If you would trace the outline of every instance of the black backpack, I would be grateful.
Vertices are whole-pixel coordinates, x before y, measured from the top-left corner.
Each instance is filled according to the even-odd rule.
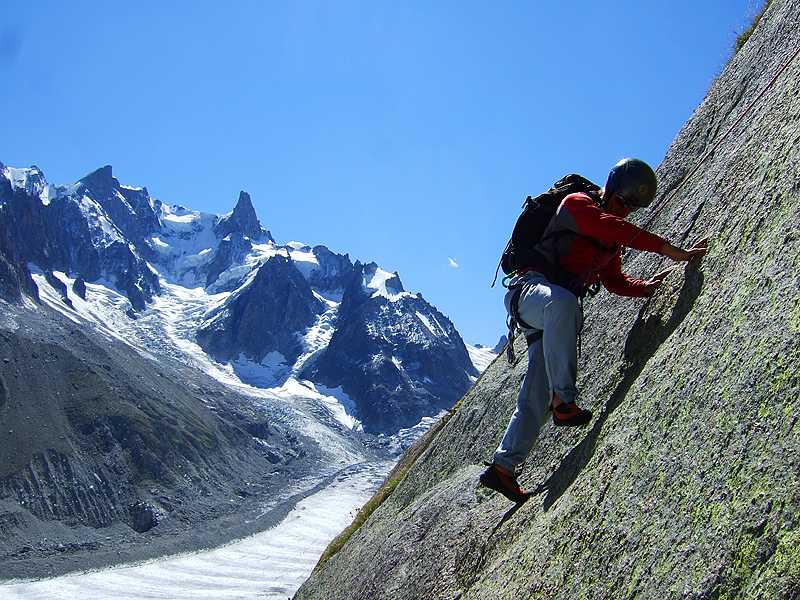
[[[558,181],[546,192],[535,197],[528,196],[525,201],[522,212],[516,222],[510,239],[502,255],[499,266],[507,276],[526,267],[533,266],[540,258],[533,247],[540,241],[548,225],[555,214],[561,202],[567,195],[581,192],[596,195],[600,192],[600,187],[581,176],[576,174],[569,174]]]

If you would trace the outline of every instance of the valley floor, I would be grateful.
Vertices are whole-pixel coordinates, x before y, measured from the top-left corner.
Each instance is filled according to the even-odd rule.
[[[82,600],[192,599],[285,599],[291,597],[310,573],[329,541],[350,523],[358,510],[378,487],[393,464],[390,460],[353,465],[343,470],[325,487],[299,501],[277,525],[263,532],[211,550],[165,557],[143,563],[35,581],[8,582],[0,585],[0,597],[4,600],[72,600],[78,596]]]

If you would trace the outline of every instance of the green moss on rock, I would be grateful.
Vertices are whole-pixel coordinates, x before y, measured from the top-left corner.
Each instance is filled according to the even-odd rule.
[[[800,521],[800,381],[800,196],[796,143],[800,136],[799,60],[730,137],[657,217],[652,229],[669,239],[689,241],[710,235],[713,246],[702,264],[673,271],[653,298],[637,301],[601,294],[588,302],[578,383],[584,401],[596,414],[586,429],[565,431],[546,425],[521,474],[521,482],[535,492],[530,501],[516,509],[502,497],[476,488],[481,461],[491,456],[511,413],[526,364],[495,361],[392,488],[360,528],[298,591],[297,600],[331,598],[563,599],[594,598],[788,599],[800,597],[797,526]],[[728,66],[671,147],[657,174],[665,187],[675,184],[751,101],[800,41],[800,0],[772,0],[747,45]],[[642,253],[626,257],[626,269],[636,276],[646,276],[664,266],[663,259]]]

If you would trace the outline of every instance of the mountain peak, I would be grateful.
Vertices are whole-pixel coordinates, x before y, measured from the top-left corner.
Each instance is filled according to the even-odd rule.
[[[99,168],[80,179],[79,183],[98,196],[111,196],[119,187],[119,182],[113,176],[111,164]]]
[[[255,218],[255,211],[249,193],[243,190],[241,190],[236,204],[234,209],[234,213],[248,211],[252,213]]]
[[[236,205],[231,213],[221,218],[215,228],[215,231],[219,237],[224,237],[235,231],[250,238],[257,239],[264,236],[271,237],[261,226],[252,203],[249,193],[241,190]]]
[[[364,285],[369,289],[381,291],[382,295],[403,293],[405,291],[397,271],[389,272],[383,269],[373,261],[364,265],[363,271],[364,277]]]
[[[48,186],[44,175],[40,168],[35,165],[25,168],[14,168],[0,163],[0,176],[8,181],[12,189],[20,189],[24,190],[29,194],[37,196]]]
[[[93,171],[81,179],[80,181],[85,183],[105,181],[106,182],[113,180],[112,165],[106,165]]]

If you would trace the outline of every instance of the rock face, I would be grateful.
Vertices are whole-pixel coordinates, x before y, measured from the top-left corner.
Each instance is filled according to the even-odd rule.
[[[800,94],[800,60],[796,60],[733,134],[661,212],[651,229],[680,244],[711,235],[710,251],[701,265],[676,269],[650,300],[630,300],[603,293],[588,303],[579,373],[582,402],[596,413],[587,429],[564,431],[546,424],[520,478],[536,495],[518,509],[498,495],[476,487],[481,461],[490,457],[506,426],[526,365],[494,361],[393,492],[335,556],[314,572],[295,599],[428,598],[602,598],[787,599],[800,597],[800,177]],[[800,1],[773,0],[747,44],[735,55],[671,147],[658,172],[662,190],[668,192],[743,111],[800,43]],[[636,276],[650,275],[665,264],[652,254],[626,255],[626,268]]]
[[[493,349],[493,353],[497,354],[501,353],[505,348],[507,346],[508,340],[506,335],[501,335],[501,336],[497,343]]]
[[[272,239],[270,234],[263,229],[258,219],[249,194],[245,191],[241,191],[237,202],[232,213],[226,216],[221,218],[215,227],[215,232],[218,236],[223,238],[233,233],[237,233],[243,236],[253,239]]]
[[[242,353],[256,362],[260,361],[270,352],[278,352],[292,362],[301,354],[302,347],[297,334],[314,324],[317,315],[323,311],[323,303],[315,297],[310,286],[295,267],[291,259],[277,255],[267,260],[258,270],[251,282],[236,291],[223,305],[211,312],[197,334],[198,343],[212,356],[222,361],[232,359]]]
[[[340,386],[356,402],[358,413],[366,431],[386,432],[413,426],[424,417],[449,408],[471,385],[470,376],[477,376],[477,371],[471,363],[463,342],[450,321],[419,296],[406,293],[396,273],[381,278],[380,291],[373,287],[379,268],[373,263],[362,265],[356,262],[344,293],[338,317],[338,324],[330,343],[306,375],[311,379],[330,387]]]
[[[119,549],[129,557],[143,558],[154,552],[175,551],[192,542],[196,530],[225,518],[239,518],[247,505],[246,497],[267,497],[281,492],[301,474],[315,471],[320,454],[316,442],[292,430],[291,418],[279,401],[254,404],[251,397],[240,395],[204,374],[164,355],[156,362],[114,338],[105,339],[67,319],[58,320],[44,310],[5,303],[0,314],[0,421],[3,439],[0,449],[0,554],[2,577],[35,576],[81,567],[81,552],[90,552],[99,563],[120,561]],[[131,532],[149,533],[145,543]]]
[[[112,168],[109,164],[82,178],[79,182],[76,190],[77,194],[84,194],[95,200],[110,217],[115,226],[120,230],[124,237],[138,245],[146,236],[159,228],[159,221],[146,188],[134,188],[121,186],[119,181],[112,176]]]
[[[6,207],[0,204],[0,298],[12,302],[18,302],[22,295],[20,278],[22,274],[22,270],[21,265],[16,264],[14,246],[9,237],[9,233],[6,223]],[[4,180],[0,179],[0,186]],[[2,168],[2,163],[0,163],[0,171]]]
[[[221,241],[213,259],[209,264],[207,269],[206,284],[206,288],[216,283],[221,273],[222,273],[234,265],[242,262],[252,249],[252,244],[248,238],[238,232],[234,232],[225,236]],[[234,280],[230,280],[222,286],[214,286],[218,291],[225,291],[234,288],[238,281]]]
[[[109,308],[93,304],[91,284],[111,287],[128,297],[124,312],[132,319],[146,315],[165,283],[192,290],[188,295],[199,303],[190,311],[194,342],[217,361],[228,363],[237,374],[262,387],[282,386],[288,378],[301,376],[345,393],[331,398],[372,432],[393,433],[449,407],[471,384],[477,373],[457,332],[449,320],[420,296],[405,291],[398,275],[385,271],[374,263],[355,266],[347,254],[336,254],[323,245],[309,246],[294,241],[280,246],[260,223],[248,193],[241,191],[233,211],[225,216],[202,213],[151,198],[146,188],[121,185],[106,165],[69,186],[50,185],[38,167],[22,169],[0,165],[0,297],[17,303],[24,293],[36,298],[38,291],[30,270],[56,292],[62,305],[76,311],[75,298],[91,306],[96,316]],[[222,300],[212,299],[211,295],[231,294]]]
[[[155,509],[147,503],[139,501],[129,507],[132,522],[131,526],[136,532],[141,533],[149,531],[158,525],[158,518]]]
[[[91,282],[101,278],[109,279],[126,294],[135,309],[142,310],[160,288],[157,274],[150,269],[137,243],[158,224],[145,189],[124,189],[111,174],[111,167],[107,166],[92,173],[73,186],[61,187],[49,185],[38,168],[14,169],[3,166],[0,170],[0,204],[3,208],[4,227],[13,245],[18,264],[17,271],[25,280],[30,277],[26,264],[32,262],[45,271],[75,272]]]
[[[309,273],[309,283],[317,289],[332,291],[343,290],[346,285],[350,281],[353,270],[353,265],[348,255],[343,255],[337,254],[331,251],[326,247],[321,245],[316,245],[310,250],[316,258],[319,266]]]

